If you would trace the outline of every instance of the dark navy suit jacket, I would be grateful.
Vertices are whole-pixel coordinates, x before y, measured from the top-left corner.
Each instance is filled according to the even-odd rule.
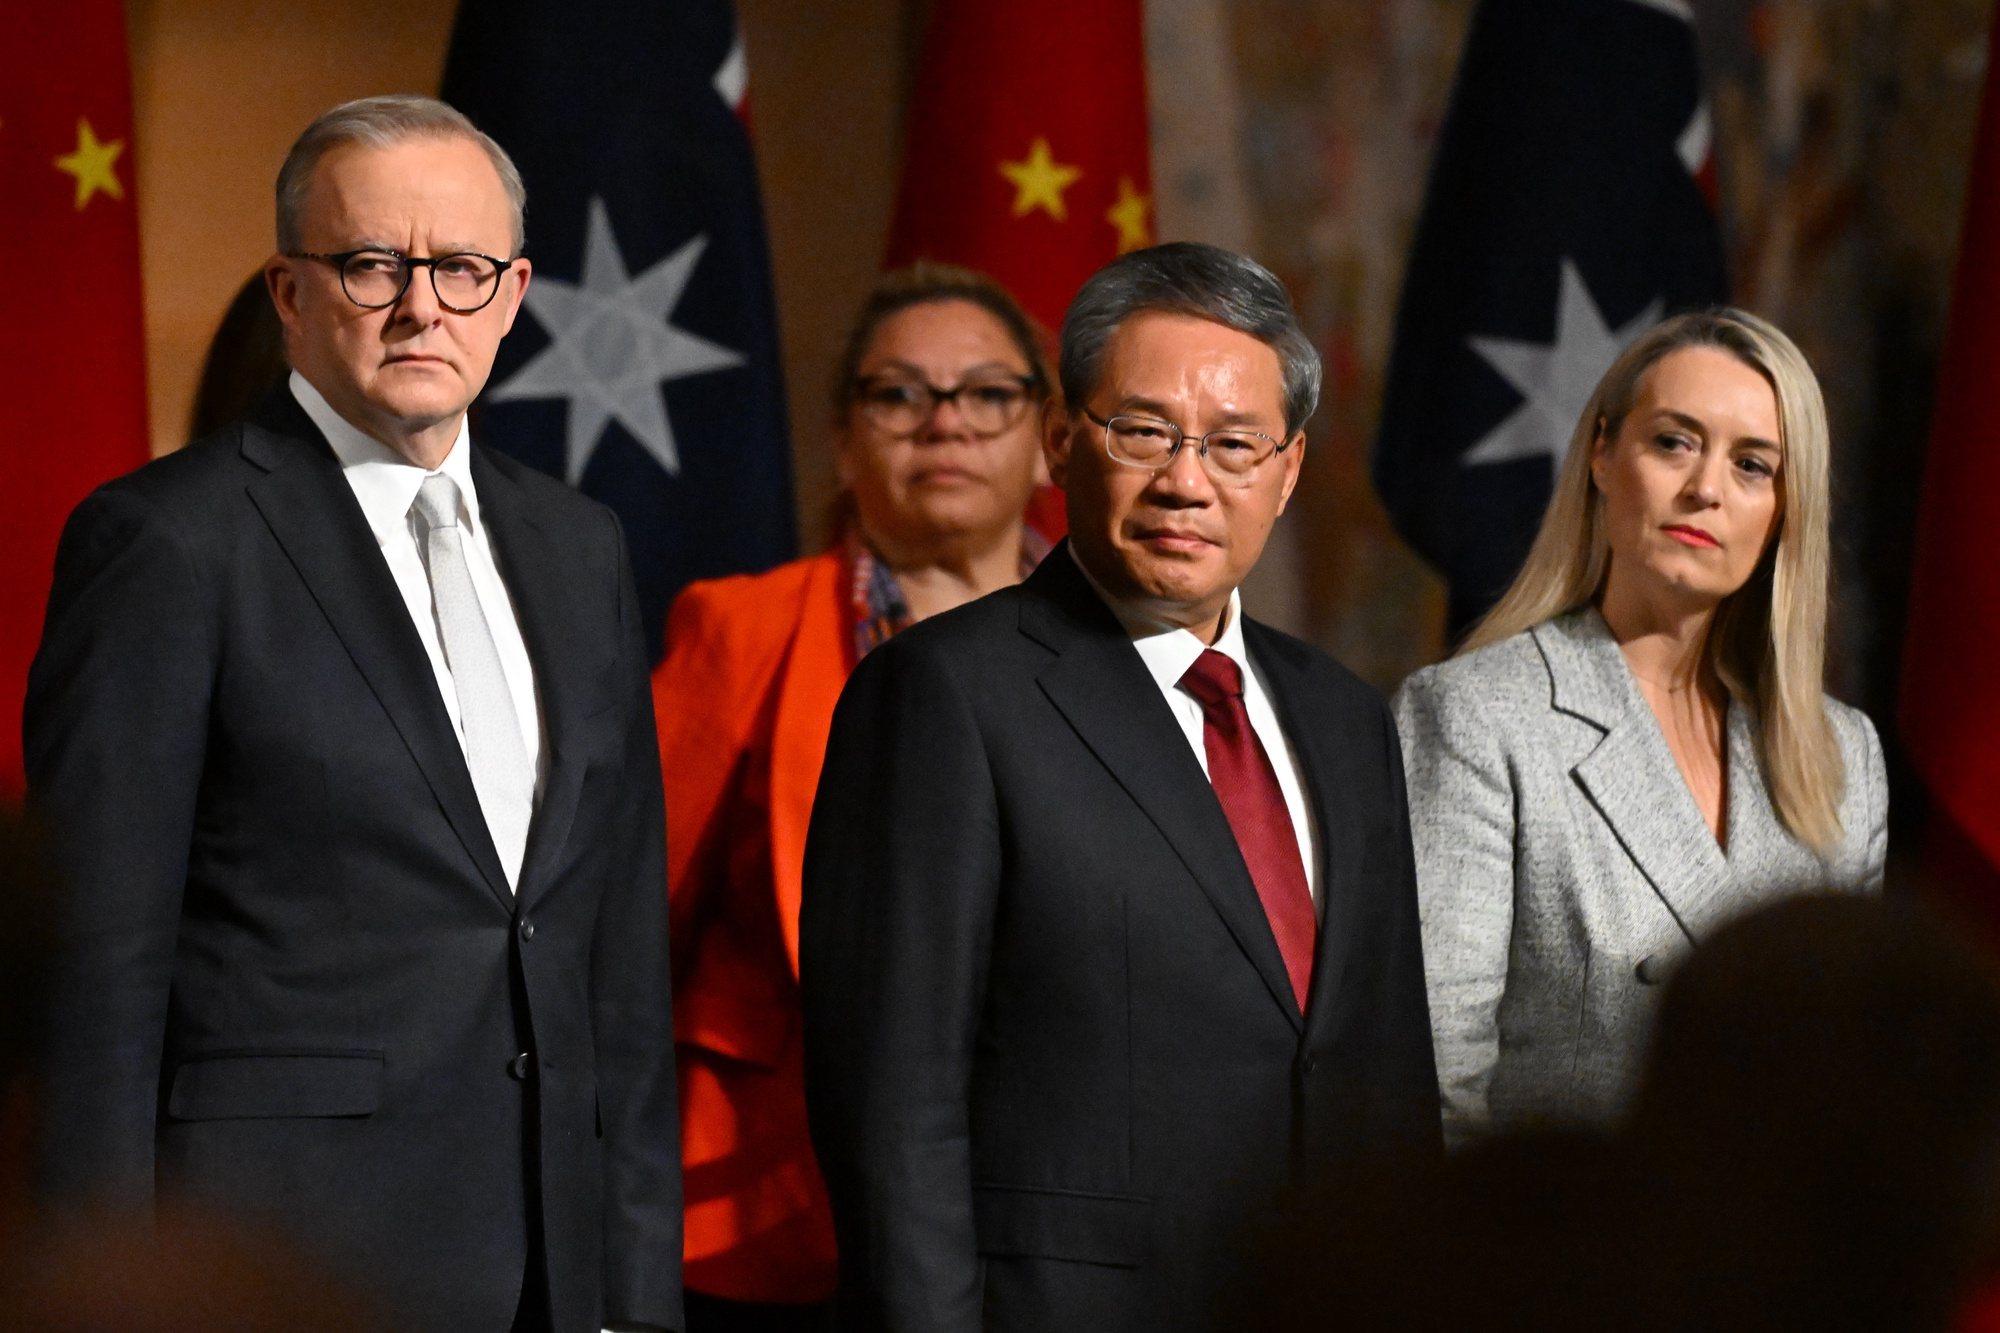
[[[1200,764],[1125,632],[1061,550],[1025,583],[909,629],[862,660],[837,709],[807,844],[801,938],[809,1110],[841,1245],[841,1310],[855,1327],[917,1331],[1215,1328],[1229,1324],[1220,1306],[1290,1183],[1357,1161],[1439,1152],[1438,1107],[1420,952],[1412,853],[1397,736],[1382,698],[1322,654],[1263,625],[1245,623],[1246,643],[1301,760],[1320,833],[1322,918],[1312,990],[1302,1016],[1255,888]]]
[[[543,476],[475,447],[474,484],[536,674],[549,757],[517,894],[506,883],[433,672],[388,568],[331,451],[288,392],[276,393],[255,416],[104,487],[81,504],[66,527],[24,719],[31,794],[54,828],[71,891],[44,1106],[48,1179],[56,1195],[147,1207],[164,1194],[279,1226],[413,1329],[507,1329],[516,1309],[534,1231],[544,1238],[556,1328],[595,1331],[605,1319],[678,1327],[681,1228],[663,869],[663,809],[644,646],[618,525],[608,511]]]

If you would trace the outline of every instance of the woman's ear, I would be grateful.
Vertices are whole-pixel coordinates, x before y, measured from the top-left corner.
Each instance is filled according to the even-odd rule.
[[[1608,454],[1610,446],[1606,419],[1600,415],[1597,421],[1592,440],[1590,465],[1593,481],[1599,490],[1603,490],[1603,472],[1608,463]]]
[[[836,427],[833,433],[833,455],[836,477],[841,491],[852,491],[854,467],[852,454],[854,443],[848,426],[843,424]]]

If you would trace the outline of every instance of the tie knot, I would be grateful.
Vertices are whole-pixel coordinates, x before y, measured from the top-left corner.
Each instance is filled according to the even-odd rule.
[[[434,530],[458,526],[458,509],[459,489],[452,479],[442,474],[434,474],[424,477],[412,507],[422,517],[429,528]]]
[[[1244,691],[1241,669],[1231,658],[1213,649],[1205,649],[1179,680],[1179,685],[1193,696],[1207,710],[1217,707],[1226,707],[1231,701],[1241,698]]]

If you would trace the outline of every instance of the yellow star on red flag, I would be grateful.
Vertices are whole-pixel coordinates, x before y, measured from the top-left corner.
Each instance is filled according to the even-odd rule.
[[[78,143],[75,151],[55,159],[54,166],[75,178],[75,209],[81,211],[97,193],[103,192],[115,200],[124,199],[124,189],[115,172],[114,163],[124,148],[124,140],[99,141],[87,119],[78,119]]]
[[[1044,136],[1033,139],[1027,159],[1017,162],[1001,161],[998,169],[1017,189],[1012,208],[1013,217],[1022,217],[1039,207],[1058,221],[1066,220],[1066,209],[1062,192],[1083,175],[1081,168],[1056,162],[1048,141]]]
[[[1115,228],[1118,234],[1118,253],[1123,254],[1148,246],[1153,242],[1148,219],[1151,203],[1150,197],[1139,192],[1130,177],[1120,176],[1118,198],[1104,216],[1106,221]]]

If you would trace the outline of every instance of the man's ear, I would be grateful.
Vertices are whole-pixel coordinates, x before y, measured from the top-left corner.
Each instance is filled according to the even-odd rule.
[[[1043,460],[1050,483],[1065,490],[1073,433],[1070,428],[1069,414],[1058,398],[1051,397],[1043,407],[1042,432],[1042,448]]]
[[[511,331],[531,280],[532,266],[528,258],[522,257],[515,260],[509,270],[516,275],[517,281],[508,303],[503,323],[502,337]]]
[[[1306,447],[1306,434],[1302,429],[1294,434],[1281,457],[1284,468],[1281,495],[1277,513],[1282,516],[1299,479]]]
[[[298,280],[293,259],[274,253],[265,263],[262,274],[268,292],[282,324],[289,330],[295,327],[298,319]]]

